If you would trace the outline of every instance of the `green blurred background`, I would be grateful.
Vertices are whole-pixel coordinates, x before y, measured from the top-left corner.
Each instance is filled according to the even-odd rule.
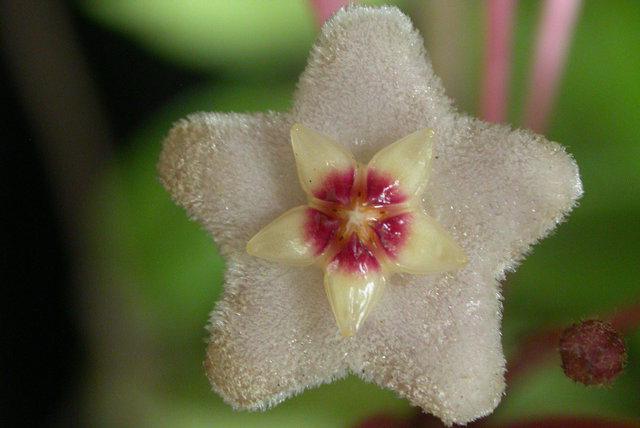
[[[85,237],[87,242],[82,280],[78,284],[76,308],[87,355],[74,399],[80,405],[82,419],[95,426],[235,427],[349,427],[375,414],[412,415],[416,410],[392,394],[353,377],[308,391],[265,413],[235,412],[210,390],[202,368],[207,317],[221,291],[224,265],[211,238],[172,203],[156,179],[155,166],[163,138],[174,121],[194,111],[243,111],[286,110],[317,31],[313,13],[305,0],[205,0],[182,2],[167,0],[90,0],[74,3],[75,11],[86,27],[109,33],[170,68],[177,77],[158,90],[169,95],[145,111],[118,145],[87,200]],[[539,245],[504,285],[503,345],[508,356],[531,334],[593,316],[606,316],[640,299],[640,29],[640,1],[586,1],[583,5],[547,136],[564,144],[578,161],[586,194],[568,221]],[[556,355],[516,380],[491,420],[508,421],[545,415],[594,415],[638,420],[640,416],[640,330],[628,333],[629,366],[610,388],[585,388],[564,377]],[[448,91],[462,110],[477,115],[485,30],[485,2],[405,1],[395,3],[410,15],[421,32]],[[521,0],[517,7],[509,120],[515,127],[520,124],[541,3]],[[137,83],[123,72],[121,85],[135,95]],[[119,66],[126,70],[127,59],[122,57]]]

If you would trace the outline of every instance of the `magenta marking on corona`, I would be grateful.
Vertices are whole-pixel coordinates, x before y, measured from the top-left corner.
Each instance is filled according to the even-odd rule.
[[[323,201],[339,203],[345,205],[349,204],[351,197],[351,193],[355,178],[355,170],[352,168],[346,171],[336,171],[329,174],[318,188],[312,192],[315,197]]]
[[[346,244],[335,257],[332,263],[337,263],[339,269],[351,273],[362,274],[366,274],[371,271],[379,271],[380,265],[371,248],[366,244],[354,233],[349,238]]]
[[[370,169],[367,172],[367,201],[374,206],[382,206],[401,203],[407,200],[407,196],[402,193],[400,189],[400,184],[398,180],[374,170]]]
[[[408,212],[375,222],[374,229],[382,247],[390,258],[395,258],[405,243],[410,232],[409,228],[410,228],[412,217]]]
[[[307,240],[311,241],[313,246],[315,255],[321,254],[329,244],[340,226],[340,220],[332,217],[318,210],[309,207],[306,212],[307,219],[304,226],[305,228],[305,236]]]

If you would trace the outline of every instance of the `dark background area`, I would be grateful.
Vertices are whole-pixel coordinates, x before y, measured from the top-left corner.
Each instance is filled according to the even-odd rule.
[[[3,103],[2,184],[4,198],[3,221],[3,270],[2,329],[3,377],[1,381],[4,389],[0,425],[43,426],[56,420],[65,427],[77,420],[78,408],[59,408],[69,406],[87,363],[88,351],[80,324],[68,236],[62,221],[58,197],[49,176],[50,170],[43,152],[41,136],[25,111],[24,102],[3,45],[0,87]],[[161,61],[145,52],[126,39],[95,25],[70,2],[64,2],[64,10],[68,15],[102,105],[106,113],[115,151],[125,148],[127,135],[150,113],[187,86],[204,80],[204,76],[190,73]]]

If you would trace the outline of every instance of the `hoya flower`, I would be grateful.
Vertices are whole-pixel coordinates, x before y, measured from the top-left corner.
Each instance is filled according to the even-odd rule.
[[[576,164],[562,147],[528,131],[485,123],[456,112],[424,53],[423,42],[407,17],[394,8],[352,7],[337,13],[323,28],[298,87],[291,113],[237,114],[197,113],[176,124],[166,140],[159,164],[161,180],[176,201],[212,234],[227,264],[224,294],[212,313],[205,368],[214,390],[236,409],[266,409],[303,390],[353,373],[399,394],[447,423],[465,423],[492,412],[504,391],[505,362],[500,341],[501,306],[499,284],[506,271],[514,269],[531,245],[549,233],[574,205],[582,190]]]

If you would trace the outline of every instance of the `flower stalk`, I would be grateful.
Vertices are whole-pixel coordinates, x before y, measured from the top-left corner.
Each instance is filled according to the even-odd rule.
[[[566,60],[568,50],[581,5],[581,0],[547,0],[544,5],[539,27],[528,95],[525,109],[524,126],[536,132],[543,133],[547,130],[551,112],[558,88],[559,82]]]
[[[505,122],[506,117],[511,66],[511,47],[514,11],[516,6],[516,0],[488,0],[487,5],[487,31],[481,101],[481,115],[484,120],[495,123]]]

